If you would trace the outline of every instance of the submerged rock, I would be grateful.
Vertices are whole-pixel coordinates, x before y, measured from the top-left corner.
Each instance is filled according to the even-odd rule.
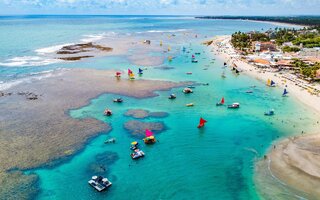
[[[96,155],[95,157],[95,161],[94,162],[89,164],[87,170],[88,173],[93,174],[99,175],[109,173],[110,171],[110,166],[116,162],[119,158],[118,154],[114,152],[107,151]]]
[[[109,47],[105,47],[100,45],[94,44],[91,42],[89,43],[83,43],[79,44],[69,45],[62,47],[59,51],[58,49],[57,54],[75,54],[79,53],[92,51],[94,49],[101,50],[99,51],[104,51],[108,52],[113,50],[113,48]]]
[[[136,138],[141,139],[145,137],[145,130],[148,129],[156,133],[160,133],[160,132],[164,131],[165,127],[163,123],[161,122],[143,122],[136,120],[130,120],[124,124],[124,127],[131,135],[132,136]]]
[[[80,60],[84,58],[90,58],[95,56],[75,56],[73,57],[63,57],[57,58],[65,61],[76,61]]]
[[[131,117],[138,119],[142,119],[150,117],[159,118],[167,117],[168,115],[168,113],[164,112],[151,112],[147,110],[139,109],[133,109],[129,110],[123,115]]]

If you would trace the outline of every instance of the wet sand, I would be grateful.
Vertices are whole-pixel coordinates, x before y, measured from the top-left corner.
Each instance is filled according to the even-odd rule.
[[[0,97],[0,107],[1,111],[0,120],[0,181],[1,185],[0,194],[0,199],[6,194],[14,194],[18,196],[6,196],[6,199],[14,198],[21,199],[29,196],[36,187],[28,187],[36,181],[36,176],[22,176],[21,170],[57,164],[78,152],[89,139],[101,133],[107,133],[112,127],[100,121],[93,119],[74,119],[68,116],[68,109],[75,109],[88,104],[90,99],[94,98],[103,93],[111,93],[139,98],[151,97],[157,95],[153,91],[164,90],[191,84],[190,82],[180,83],[161,81],[138,80],[132,81],[125,79],[117,80],[114,76],[115,71],[105,71],[81,69],[56,71],[51,77],[43,79],[33,79],[32,81],[14,86],[3,92],[11,92],[13,95]],[[29,100],[23,95],[19,95],[18,92],[28,92],[38,95],[38,99],[34,100]],[[25,183],[28,191],[24,191],[17,193],[12,191],[22,183]]]
[[[264,195],[268,199],[301,199],[301,197],[308,199],[319,199],[320,195],[320,134],[314,134],[312,135],[305,135],[288,138],[281,141],[273,145],[267,155],[267,158],[259,161],[256,165],[256,181],[259,186],[260,184],[260,193]]]

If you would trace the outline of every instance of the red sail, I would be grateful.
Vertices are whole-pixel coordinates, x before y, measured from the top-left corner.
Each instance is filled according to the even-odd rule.
[[[225,103],[224,96],[221,100],[221,104],[224,104]]]
[[[201,118],[200,117],[200,121],[198,127],[199,128],[203,127],[207,121],[205,119]]]

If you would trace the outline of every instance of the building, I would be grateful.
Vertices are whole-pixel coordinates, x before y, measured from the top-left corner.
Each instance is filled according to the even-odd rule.
[[[272,51],[276,51],[277,50],[276,45],[274,42],[262,42],[256,41],[252,43],[252,48],[254,52]]]

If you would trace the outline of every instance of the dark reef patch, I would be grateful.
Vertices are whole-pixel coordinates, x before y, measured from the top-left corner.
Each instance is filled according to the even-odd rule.
[[[151,112],[147,110],[139,109],[130,109],[132,110],[128,110],[124,115],[130,117],[138,119],[142,119],[150,117],[156,118],[160,118],[167,117],[169,114],[165,112]]]
[[[110,166],[114,164],[119,158],[118,154],[114,152],[107,151],[96,155],[95,158],[95,162],[89,164],[87,170],[88,173],[94,175],[110,174]]]
[[[161,122],[143,122],[136,120],[130,120],[124,124],[124,128],[130,133],[132,137],[139,139],[141,139],[145,137],[145,130],[148,129],[154,132],[155,133],[159,133],[165,130],[165,125]]]

